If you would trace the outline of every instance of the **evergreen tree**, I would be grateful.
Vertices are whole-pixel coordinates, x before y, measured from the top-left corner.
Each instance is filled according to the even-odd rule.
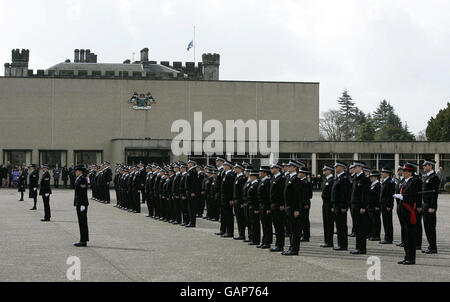
[[[359,126],[357,139],[360,141],[373,141],[375,138],[375,128],[372,120],[369,115],[366,121],[367,122],[365,122]]]
[[[450,141],[450,102],[447,104],[447,108],[440,110],[436,117],[429,120],[426,132],[427,139],[430,141],[446,141],[446,142]]]
[[[385,100],[382,100],[373,115],[373,119],[374,125],[377,130],[381,128],[389,122],[389,120],[388,120],[391,115],[395,113],[393,107],[390,103]]]
[[[356,110],[355,103],[351,100],[353,100],[348,91],[349,90],[344,90],[341,97],[338,100],[340,117],[341,125],[341,131],[343,140],[353,140],[355,133],[355,124]]]

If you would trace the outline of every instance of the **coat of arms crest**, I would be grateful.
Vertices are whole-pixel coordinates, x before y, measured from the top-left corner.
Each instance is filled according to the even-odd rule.
[[[129,103],[133,104],[133,109],[136,110],[151,110],[152,106],[152,105],[156,104],[156,100],[153,97],[149,91],[147,94],[142,93],[140,95],[136,92],[134,92],[133,96],[130,98]]]

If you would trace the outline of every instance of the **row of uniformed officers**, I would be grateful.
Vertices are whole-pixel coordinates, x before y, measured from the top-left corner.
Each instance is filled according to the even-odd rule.
[[[132,167],[118,166],[114,181],[117,199],[117,207],[139,213],[141,200],[147,204],[149,217],[188,227],[196,227],[196,217],[201,217],[205,207],[207,212],[204,218],[215,221],[220,220],[220,231],[216,234],[226,238],[234,237],[234,216],[237,222],[239,236],[234,239],[244,241],[259,248],[290,255],[298,255],[301,241],[309,241],[310,236],[309,213],[311,206],[312,188],[304,162],[294,160],[284,164],[277,164],[255,170],[247,163],[233,164],[222,158],[217,158],[215,167],[210,166],[202,167],[192,160],[187,163],[179,162],[163,167],[153,165]],[[423,182],[417,171],[417,166],[411,163],[398,168],[396,178],[392,170],[372,171],[365,168],[364,163],[356,161],[349,168],[343,163],[337,162],[334,167],[326,165],[323,169],[325,180],[322,193],[323,207],[324,246],[345,252],[348,248],[348,236],[356,238],[356,248],[351,254],[367,254],[366,240],[377,241],[381,244],[393,244],[393,218],[394,198],[397,203],[396,208],[401,227],[402,241],[399,245],[405,248],[406,254],[402,264],[415,264],[415,250],[421,248],[422,228],[421,219],[422,215],[429,246],[424,252],[428,254],[437,253],[436,238],[436,215],[439,181],[433,169],[436,162],[427,159],[424,164],[425,175]],[[347,213],[350,209],[353,225],[352,234],[348,235]],[[290,248],[284,252],[285,234],[290,237]],[[334,248],[333,239],[336,226],[338,247]],[[275,247],[271,247],[274,227],[276,238]],[[384,240],[380,239],[381,225],[384,229]]]

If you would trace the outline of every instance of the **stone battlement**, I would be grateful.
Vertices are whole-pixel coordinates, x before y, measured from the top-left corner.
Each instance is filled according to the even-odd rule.
[[[46,70],[37,70],[35,73],[32,69],[28,69],[29,55],[29,50],[21,49],[23,50],[16,49],[12,50],[12,63],[5,63],[5,77],[46,77],[69,78],[85,78],[132,79],[163,79],[186,80],[219,80],[220,54],[202,54],[203,62],[184,62],[176,61],[172,62],[166,61],[149,61],[149,48],[145,48],[140,51],[141,56],[140,60],[133,62],[126,60],[120,64],[111,64],[97,63],[97,55],[88,49],[74,49],[74,61],[72,64],[68,58],[64,63],[60,63]]]

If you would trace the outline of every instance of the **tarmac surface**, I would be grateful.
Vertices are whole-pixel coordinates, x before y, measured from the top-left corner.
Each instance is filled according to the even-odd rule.
[[[146,218],[147,210],[142,204],[142,214],[132,214],[113,207],[115,203],[114,197],[110,206],[91,200],[88,215],[91,241],[88,248],[76,248],[72,245],[79,240],[79,233],[76,214],[73,204],[73,190],[55,190],[51,197],[52,221],[45,223],[40,221],[43,216],[42,198],[38,203],[38,211],[30,211],[33,201],[27,198],[24,202],[19,202],[19,193],[15,190],[0,189],[0,281],[50,281],[68,281],[67,274],[73,263],[67,264],[69,256],[77,256],[81,262],[81,281],[86,282],[143,282],[213,282],[328,281],[368,281],[367,274],[373,263],[367,264],[368,257],[379,256],[381,281],[450,281],[450,203],[450,195],[444,194],[439,196],[438,222],[437,226],[439,255],[425,255],[418,251],[417,266],[398,265],[397,261],[403,259],[403,249],[392,245],[381,245],[376,242],[368,242],[368,254],[355,256],[345,252],[338,252],[319,247],[323,242],[320,193],[315,193],[312,201],[311,220],[311,242],[301,244],[300,256],[287,257],[251,246],[237,240],[221,238],[213,234],[219,230],[219,223],[198,219],[197,228],[190,229]],[[394,213],[394,226],[395,242],[399,241],[400,226]],[[355,248],[355,238],[349,238],[349,249]],[[425,250],[428,245],[424,234],[422,246]],[[352,223],[349,216],[349,230]]]

